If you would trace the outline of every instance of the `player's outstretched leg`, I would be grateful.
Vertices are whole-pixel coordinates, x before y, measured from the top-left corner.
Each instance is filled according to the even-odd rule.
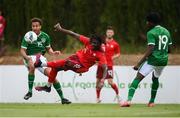
[[[51,91],[51,87],[49,87],[46,85],[44,86],[37,86],[34,88],[38,91],[42,91],[49,92]]]
[[[135,91],[137,88],[141,80],[142,79],[135,78],[130,86],[128,94],[128,100],[120,105],[122,106],[120,107],[130,107],[132,98],[133,98]]]

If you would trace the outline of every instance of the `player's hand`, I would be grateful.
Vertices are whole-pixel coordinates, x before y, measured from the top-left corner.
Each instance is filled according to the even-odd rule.
[[[61,23],[56,23],[58,24],[54,25],[54,30],[56,31],[60,31],[62,28],[60,24]]]
[[[56,56],[63,54],[59,51],[55,51],[54,50],[53,55],[57,55]]]
[[[104,85],[104,81],[106,80],[102,79],[101,79],[98,85],[98,88],[102,88]]]
[[[139,65],[135,65],[133,68],[134,70],[138,70],[139,69]]]

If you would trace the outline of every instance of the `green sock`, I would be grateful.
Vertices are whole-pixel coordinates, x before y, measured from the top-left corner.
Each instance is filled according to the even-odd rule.
[[[32,90],[34,81],[35,75],[28,74],[28,82],[29,92],[33,93],[32,92]]]
[[[129,89],[128,96],[128,101],[131,101],[134,95],[136,88],[137,90],[138,84],[139,84],[141,80],[137,78],[135,78],[131,84]]]
[[[65,98],[63,97],[63,93],[61,89],[61,86],[59,82],[55,82],[57,83],[53,83],[53,85],[61,99]]]
[[[159,86],[159,83],[158,78],[153,77],[152,80],[153,81],[151,91],[151,97],[149,102],[151,103],[155,103],[154,102],[157,92],[157,90]]]

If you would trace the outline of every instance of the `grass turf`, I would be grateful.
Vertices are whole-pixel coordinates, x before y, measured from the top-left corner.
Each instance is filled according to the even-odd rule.
[[[129,108],[123,108],[116,104],[78,104],[62,105],[58,103],[56,104],[35,104],[25,103],[27,104],[21,103],[12,103],[14,104],[8,103],[0,103],[0,117],[120,117],[170,117],[180,117],[180,104],[157,104],[155,107],[151,108],[148,107],[144,104],[134,104]]]

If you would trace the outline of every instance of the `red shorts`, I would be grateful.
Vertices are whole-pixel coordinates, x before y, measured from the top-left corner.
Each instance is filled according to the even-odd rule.
[[[98,66],[97,69],[96,77],[99,79],[101,79],[103,75],[103,70],[102,66]],[[112,66],[108,66],[108,69],[107,74],[105,79],[113,78],[113,67]]]
[[[66,71],[67,70],[71,70],[77,73],[80,73],[87,72],[89,69],[83,66],[79,60],[78,56],[77,55],[73,55],[69,57],[65,60],[64,70]]]

